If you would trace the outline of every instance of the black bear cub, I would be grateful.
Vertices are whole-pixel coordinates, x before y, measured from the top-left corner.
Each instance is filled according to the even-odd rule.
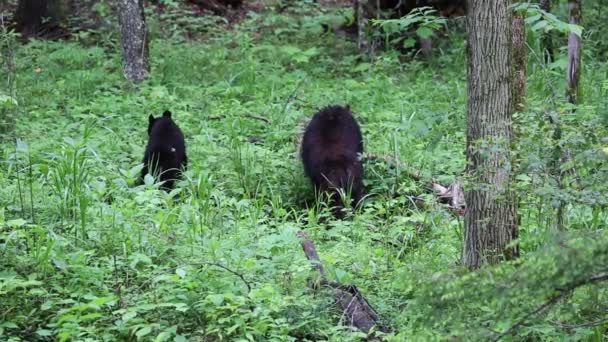
[[[156,118],[152,115],[149,116],[148,133],[149,138],[143,161],[144,165],[141,176],[142,181],[147,173],[158,176],[163,183],[162,188],[167,191],[173,188],[175,180],[177,180],[181,174],[182,169],[185,169],[187,165],[187,160],[184,137],[181,130],[172,119],[170,111],[165,111],[161,117]]]
[[[358,155],[363,152],[363,146],[362,137],[359,126],[353,116],[349,107],[335,106],[330,106],[324,108],[313,116],[305,131],[301,146],[301,155],[306,175],[311,179],[316,191],[323,193],[331,193],[331,204],[339,209],[342,205],[340,198],[340,189],[346,193],[350,192],[353,206],[357,205],[362,195],[362,188],[363,168]]]

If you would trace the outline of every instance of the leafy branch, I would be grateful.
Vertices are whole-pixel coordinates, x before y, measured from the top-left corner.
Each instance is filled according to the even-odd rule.
[[[530,318],[539,314],[556,303],[561,299],[577,288],[586,285],[607,280],[608,280],[608,270],[607,270],[588,278],[574,281],[561,288],[556,289],[558,293],[552,296],[535,309],[528,313],[504,331],[496,336],[495,341],[499,340],[506,335],[511,333],[524,324]]]

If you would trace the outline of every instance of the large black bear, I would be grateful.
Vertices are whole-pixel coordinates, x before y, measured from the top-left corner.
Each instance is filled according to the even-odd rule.
[[[146,174],[150,172],[154,175],[159,175],[160,180],[163,182],[162,188],[167,191],[172,189],[175,181],[181,176],[181,171],[187,167],[187,160],[184,137],[181,130],[172,119],[170,111],[165,111],[161,117],[156,118],[152,115],[149,116],[148,134],[149,138],[143,161],[144,165],[141,176],[142,181]]]
[[[342,205],[339,193],[339,189],[350,192],[354,207],[358,204],[362,195],[362,188],[363,168],[358,155],[363,152],[363,142],[359,126],[353,116],[349,107],[335,106],[329,106],[316,113],[306,128],[301,145],[301,155],[306,175],[311,179],[316,191],[331,194],[331,204],[339,209]]]

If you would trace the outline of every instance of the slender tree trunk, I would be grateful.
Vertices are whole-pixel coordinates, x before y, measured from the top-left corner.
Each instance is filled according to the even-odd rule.
[[[543,36],[541,41],[545,63],[549,63],[553,61],[554,57],[553,47],[552,36],[551,32],[544,32]],[[540,0],[540,6],[545,12],[550,13],[551,11],[551,0]]]
[[[431,58],[432,54],[432,42],[431,37],[421,38],[423,37],[418,37],[419,42],[420,46],[420,52],[423,57],[423,58],[428,59],[427,60]],[[432,6],[431,5],[428,0],[418,0],[417,5],[420,7]]]
[[[581,62],[581,37],[580,37],[574,33],[570,33],[568,40],[568,54],[567,77],[567,101],[575,105],[577,103],[577,99],[579,95],[579,86]],[[569,16],[569,23],[572,24],[580,25],[581,21],[581,0],[568,0]]]
[[[123,56],[123,70],[126,77],[135,83],[139,83],[146,79],[150,71],[148,38],[146,28],[143,6],[143,0],[118,0],[119,20],[121,31],[121,37]]]
[[[509,1],[499,0],[468,0],[467,6],[468,52],[468,94],[467,117],[467,142],[466,147],[468,184],[465,194],[467,206],[465,217],[465,234],[463,254],[463,262],[469,269],[475,269],[486,263],[496,263],[505,258],[516,256],[518,252],[517,248],[509,245],[517,237],[518,221],[515,198],[510,188],[511,180],[510,147],[512,136],[511,118],[513,109],[512,86],[511,30],[512,18]]]
[[[512,113],[524,111],[526,107],[527,81],[527,57],[526,34],[525,15],[522,13],[514,13],[512,24],[512,42],[513,71],[513,81],[512,88],[513,104]],[[519,223],[519,218],[517,215],[517,199],[514,192],[510,192],[509,195],[512,202],[514,212],[516,216],[517,226]],[[514,246],[511,250],[506,254],[513,257],[519,256],[518,246]],[[511,238],[515,240],[518,236],[518,227],[514,226],[511,232]]]
[[[513,96],[514,112],[521,111],[525,108],[526,98],[526,82],[527,78],[526,73],[527,58],[526,41],[526,35],[525,18],[522,13],[514,13],[512,27],[512,43],[513,65]]]
[[[366,34],[367,27],[367,23],[368,19],[367,18],[368,14],[366,10],[368,4],[368,0],[356,0],[357,29],[358,48],[361,53],[367,53],[369,49],[368,44],[368,38]]]
[[[23,37],[27,38],[31,37],[35,37],[46,32],[42,32],[46,28],[51,29],[56,26],[62,18],[62,13],[61,2],[57,0],[19,0],[14,18],[16,31],[21,33]]]
[[[577,104],[580,93],[579,85],[581,68],[581,49],[582,51],[581,37],[574,33],[570,33],[568,39],[568,61],[566,73],[567,84],[566,97],[567,101],[572,104]],[[562,134],[560,121],[557,119],[554,135],[555,146],[554,153],[554,172],[557,182],[558,187],[562,192],[567,182],[566,174],[575,172],[574,168],[564,171],[561,167],[562,164],[568,162],[571,158],[571,152],[568,150],[563,150],[560,144],[561,134]],[[580,25],[582,16],[581,0],[568,0],[569,16],[569,23],[572,24]],[[565,230],[566,202],[559,198],[556,213],[556,225],[557,230],[561,231]]]

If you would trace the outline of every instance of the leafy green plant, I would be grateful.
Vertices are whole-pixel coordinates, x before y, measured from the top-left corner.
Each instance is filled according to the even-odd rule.
[[[583,26],[573,24],[560,20],[554,13],[549,13],[540,8],[538,4],[523,2],[513,5],[513,11],[525,13],[526,17],[525,21],[532,31],[537,31],[548,32],[554,30],[563,33],[574,33],[581,37],[583,30]]]
[[[92,151],[86,146],[87,133],[85,128],[85,133],[84,140],[78,141],[69,138],[65,138],[60,154],[55,156],[56,163],[50,175],[52,188],[59,201],[58,205],[60,217],[64,220],[73,219],[77,219],[80,224],[80,235],[82,239],[87,237],[86,227],[87,221],[87,213],[90,203],[90,198],[89,193],[91,176],[90,171],[92,155],[88,154]],[[78,236],[78,230],[74,230],[75,236]]]
[[[382,30],[387,43],[395,43],[402,41],[403,46],[407,48],[413,47],[416,42],[415,37],[404,38],[400,37],[396,38],[390,38],[393,34],[406,32],[415,30],[416,37],[423,39],[427,39],[433,36],[435,31],[445,26],[447,19],[435,15],[435,10],[430,7],[418,7],[406,15],[398,19],[372,19],[372,24],[378,27]]]

